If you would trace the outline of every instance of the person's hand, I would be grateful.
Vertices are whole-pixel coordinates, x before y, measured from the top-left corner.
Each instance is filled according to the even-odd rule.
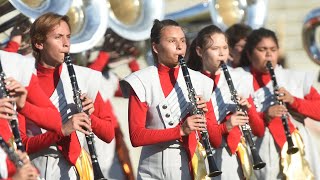
[[[19,157],[20,160],[22,160],[24,165],[20,168],[18,168],[16,172],[12,178],[14,180],[34,180],[38,179],[39,175],[37,169],[32,165],[28,156],[26,152],[22,152],[19,150],[18,149],[17,153]]]
[[[17,107],[18,109],[22,109],[24,107],[26,100],[27,96],[27,92],[26,88],[19,83],[19,82],[14,79],[10,77],[6,79],[5,78],[6,88],[9,92],[9,96],[12,96],[10,97],[15,98]]]
[[[126,56],[131,56],[135,58],[139,56],[141,52],[140,51],[138,47],[137,49],[137,44],[136,46],[135,42],[128,40],[126,40],[123,46],[123,52],[124,50],[123,54]]]
[[[62,132],[64,136],[68,136],[69,135],[76,130],[81,132],[87,135],[89,135],[92,130],[91,126],[91,122],[90,119],[86,113],[82,112],[83,113],[78,113],[71,116],[71,117],[67,122],[62,125]]]
[[[189,135],[192,131],[202,131],[206,130],[206,119],[201,115],[193,115],[186,118],[186,119],[180,127],[180,134],[181,136],[185,136]]]
[[[0,119],[12,120],[13,119],[13,115],[16,114],[13,104],[16,100],[13,98],[8,98],[4,97],[0,99]]]
[[[100,50],[107,52],[115,52],[116,49],[114,45],[116,43],[117,39],[117,36],[109,27],[106,32],[104,38],[105,36],[104,42],[102,46],[102,49]]]
[[[208,111],[207,105],[205,100],[204,100],[202,96],[199,95],[194,97],[197,99],[196,105],[197,103],[197,108],[200,109],[202,109],[204,113],[207,113]]]
[[[244,124],[249,123],[249,117],[245,115],[245,113],[240,111],[236,111],[238,112],[233,113],[230,117],[226,122],[226,125],[228,132],[231,131],[232,128],[237,126],[246,125]]]
[[[252,107],[252,106],[248,101],[247,99],[240,96],[238,97],[239,99],[239,103],[242,108],[244,108],[245,111],[246,109],[246,111]]]
[[[277,96],[277,99],[284,102],[285,103],[292,104],[294,101],[294,96],[284,88],[282,87],[276,92],[275,92]]]
[[[36,168],[32,165],[30,163],[25,165],[24,165],[20,168],[18,168],[16,172],[12,178],[14,180],[37,180],[39,177],[39,175]]]
[[[288,111],[286,107],[282,105],[272,105],[274,106],[270,106],[265,112],[265,117],[264,119],[268,122],[274,118],[277,117],[281,117],[282,115],[287,113]]]
[[[28,19],[29,18],[25,18],[27,20],[17,21],[17,22],[13,28],[10,35],[11,35],[11,37],[17,36],[21,36],[26,34],[29,33],[31,24]],[[23,18],[25,17],[21,17]]]
[[[82,94],[80,98],[82,102],[83,111],[87,113],[90,116],[94,111],[94,106],[93,101],[89,98],[88,98],[86,94]]]

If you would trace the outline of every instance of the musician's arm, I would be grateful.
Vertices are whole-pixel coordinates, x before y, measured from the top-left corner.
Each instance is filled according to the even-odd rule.
[[[46,133],[37,135],[35,136],[28,137],[27,132],[26,126],[26,122],[25,117],[20,114],[18,114],[19,124],[19,129],[22,141],[22,142],[24,145],[27,153],[30,154],[35,153],[39,151],[47,148],[51,145],[55,143],[61,139],[61,136],[53,132],[47,131]]]
[[[222,141],[222,137],[221,132],[217,123],[217,121],[214,113],[213,106],[211,100],[207,103],[208,112],[205,114],[207,122],[207,130],[209,134],[209,137],[211,145],[216,148],[220,146]]]
[[[256,110],[252,97],[250,97],[249,96],[248,101],[251,105],[251,108],[248,109],[248,113],[250,128],[251,126],[252,132],[253,134],[259,137],[262,137],[264,135],[265,129],[264,121],[263,120]]]
[[[39,84],[38,79],[35,75],[32,75],[29,85],[27,88],[28,92],[27,100],[25,106],[21,109],[19,109],[19,113],[27,117],[40,127],[58,133],[58,135],[63,136],[61,131],[62,123],[61,117],[59,112],[51,102],[47,96],[43,91]]]
[[[148,129],[144,126],[146,126],[147,114],[148,106],[146,102],[141,102],[133,90],[132,89],[130,94],[129,101],[129,110],[128,114],[129,118],[129,130],[131,142],[133,147],[143,146],[148,145],[175,140],[179,140],[181,139],[180,130],[180,125],[175,126],[177,127],[166,129]]]
[[[19,43],[13,40],[12,40],[8,42],[6,46],[6,48],[5,46],[2,50],[4,51],[11,52],[18,52],[20,45]]]
[[[88,68],[98,71],[102,72],[102,71],[107,64],[108,64],[110,57],[109,53],[108,52],[100,51],[98,56],[97,57],[92,63],[88,65]]]
[[[14,163],[7,157],[6,160],[8,175],[8,176],[7,180],[12,180],[12,176],[14,175],[17,170]]]
[[[113,118],[111,111],[112,110],[111,105],[109,101],[104,102],[100,94],[99,92],[95,100],[94,105],[95,110],[91,116],[90,115],[92,125],[91,126],[93,130],[94,134],[96,134],[99,138],[108,143],[111,142],[114,137],[114,124],[112,121],[112,116]]]
[[[305,116],[309,117],[318,121],[320,121],[320,95],[314,87],[311,87],[310,91],[303,99],[295,97],[293,103],[289,105],[289,109],[290,108],[299,113]]]

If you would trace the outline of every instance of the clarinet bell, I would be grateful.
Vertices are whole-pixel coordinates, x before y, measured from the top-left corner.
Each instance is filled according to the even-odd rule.
[[[300,150],[296,147],[290,147],[289,149],[288,147],[287,154],[294,154]]]
[[[287,142],[288,140],[288,147],[287,154],[294,154],[298,152],[299,150],[299,148],[295,147],[293,143],[291,136],[290,138],[288,138]]]
[[[218,176],[222,174],[222,171],[219,170],[214,160],[214,158],[215,157],[211,156],[206,157],[208,158],[209,170],[209,172],[207,176],[209,177],[213,177]]]
[[[266,163],[262,161],[262,160],[257,151],[255,148],[252,148],[251,150],[253,161],[253,169],[255,170],[259,170],[265,167]]]

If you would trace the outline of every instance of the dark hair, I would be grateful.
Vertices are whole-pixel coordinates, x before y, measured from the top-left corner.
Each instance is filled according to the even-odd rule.
[[[180,27],[180,25],[175,21],[170,19],[166,19],[161,21],[155,18],[153,26],[151,30],[150,38],[151,42],[151,48],[153,56],[153,57],[156,64],[158,60],[157,58],[157,54],[153,51],[152,45],[153,43],[158,44],[160,43],[161,33],[162,29],[169,26],[176,26]]]
[[[208,26],[207,26],[201,30],[199,32],[196,37],[192,42],[188,50],[187,55],[187,66],[191,69],[198,71],[201,71],[203,68],[202,60],[200,56],[197,54],[196,49],[198,47],[200,47],[202,49],[207,49],[211,46],[213,42],[210,35],[218,33],[219,34],[224,34],[222,30],[218,27],[214,25],[210,25]]]
[[[63,16],[55,13],[49,12],[47,13],[46,13],[37,18],[31,26],[30,31],[30,35],[32,48],[33,50],[33,54],[36,59],[38,59],[40,58],[39,49],[38,50],[35,46],[36,43],[41,43],[45,42],[47,38],[46,36],[52,29],[54,27],[59,24],[60,24],[61,21],[65,21],[69,27],[70,31],[71,30],[69,22],[69,17],[67,16]]]
[[[227,35],[229,47],[234,48],[235,45],[242,39],[247,38],[248,35],[252,32],[252,28],[250,26],[243,24],[235,24],[231,26],[225,31],[226,37]]]
[[[279,47],[278,40],[275,33],[272,31],[268,29],[264,28],[260,28],[256,30],[253,30],[249,36],[247,37],[247,41],[245,46],[242,52],[240,60],[240,64],[243,66],[249,66],[251,63],[247,55],[252,55],[254,49],[260,41],[264,38],[272,38],[278,47]]]

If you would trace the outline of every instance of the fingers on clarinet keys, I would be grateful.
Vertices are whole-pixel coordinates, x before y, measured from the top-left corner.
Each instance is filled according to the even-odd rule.
[[[204,117],[200,115],[191,115],[193,116],[189,116],[183,123],[180,128],[180,132],[181,136],[185,136],[189,135],[192,131],[202,131],[206,130],[206,121]]]

